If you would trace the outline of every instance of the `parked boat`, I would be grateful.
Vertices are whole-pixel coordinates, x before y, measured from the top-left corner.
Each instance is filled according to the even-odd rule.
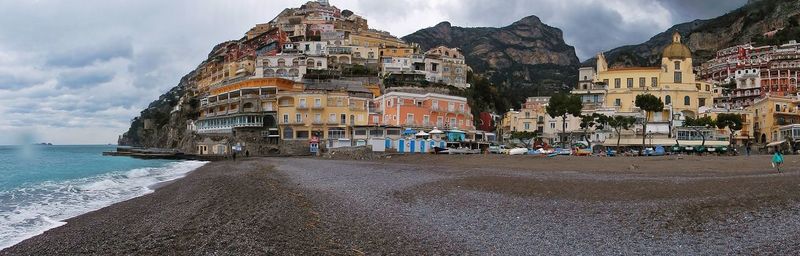
[[[528,149],[526,148],[514,148],[509,150],[509,155],[523,155],[527,153],[528,151]]]

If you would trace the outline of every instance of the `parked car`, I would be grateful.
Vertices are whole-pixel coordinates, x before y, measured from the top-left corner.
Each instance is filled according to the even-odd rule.
[[[508,150],[505,145],[493,145],[489,147],[489,152],[493,154],[506,154]]]

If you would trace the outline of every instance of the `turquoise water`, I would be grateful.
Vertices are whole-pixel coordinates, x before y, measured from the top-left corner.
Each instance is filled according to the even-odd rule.
[[[27,146],[0,146],[0,249],[5,248],[50,229],[64,224],[63,220],[122,201],[152,192],[151,185],[183,177],[187,173],[206,163],[194,161],[143,160],[126,157],[102,156],[102,152],[115,150],[115,146],[51,146],[29,145]]]

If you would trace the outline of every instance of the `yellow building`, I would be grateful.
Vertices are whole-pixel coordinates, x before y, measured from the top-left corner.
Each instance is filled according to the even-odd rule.
[[[402,40],[389,34],[376,31],[369,30],[356,33],[349,35],[350,46],[374,47],[406,47],[409,45]]]
[[[712,87],[708,84],[696,81],[692,66],[692,57],[691,52],[687,46],[681,43],[681,36],[677,32],[673,34],[673,42],[663,50],[661,67],[609,68],[605,58],[601,53],[598,57],[596,82],[606,84],[605,106],[615,108],[618,113],[639,113],[640,111],[635,105],[635,96],[648,93],[660,98],[665,104],[665,111],[652,115],[651,120],[656,126],[648,127],[648,132],[661,133],[668,133],[672,122],[676,120],[682,120],[688,117],[696,117],[703,107],[710,107],[713,103]],[[668,125],[656,125],[659,123]]]
[[[370,93],[329,90],[306,90],[301,92],[287,92],[278,96],[278,121],[281,131],[281,139],[286,140],[308,140],[315,136],[323,140],[334,140],[351,138],[353,126],[364,126],[368,124],[368,104],[372,97]]]
[[[698,117],[709,117],[715,120],[717,119],[719,114],[739,114],[742,118],[742,129],[734,134],[734,142],[740,145],[744,145],[746,141],[754,142],[758,139],[753,130],[754,124],[754,114],[752,108],[748,108],[744,109],[710,109],[700,114]],[[723,129],[717,129],[717,134],[730,137],[730,131],[727,127]]]
[[[753,112],[753,133],[757,143],[765,143],[774,142],[780,140],[780,127],[787,125],[796,124],[800,124],[800,101],[794,98],[784,97],[769,96],[758,100],[748,108]]]

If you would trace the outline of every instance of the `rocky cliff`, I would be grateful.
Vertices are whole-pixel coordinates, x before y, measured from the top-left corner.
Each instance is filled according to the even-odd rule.
[[[698,65],[703,62],[713,57],[717,50],[745,43],[752,42],[757,45],[786,43],[789,39],[800,39],[800,27],[798,23],[800,16],[800,1],[792,0],[764,0],[752,2],[738,9],[716,18],[705,20],[697,20],[676,25],[664,32],[657,34],[644,43],[619,47],[604,53],[611,66],[657,66],[660,61],[661,50],[671,42],[671,35],[673,31],[679,31],[684,38],[684,42],[692,50],[695,57],[694,64]],[[586,65],[594,65],[595,59],[593,58],[582,63]],[[771,32],[775,34],[772,38],[765,37],[764,34]]]
[[[433,27],[420,30],[402,38],[408,42],[418,43],[423,50],[442,45],[461,48],[465,56],[467,64],[472,67],[475,73],[487,76],[493,82],[502,86],[506,96],[513,98],[511,102],[519,102],[527,96],[542,94],[548,94],[554,89],[561,89],[565,84],[569,85],[577,79],[577,68],[579,61],[572,46],[565,44],[561,30],[544,24],[537,16],[528,16],[506,27],[498,28],[485,27],[471,28],[453,26],[448,22],[443,22]]]

